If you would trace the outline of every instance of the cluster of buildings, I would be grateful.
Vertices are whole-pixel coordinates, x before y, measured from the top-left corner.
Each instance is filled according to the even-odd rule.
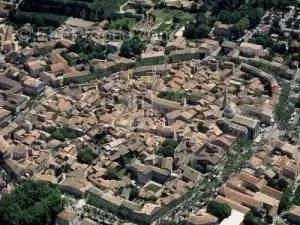
[[[250,210],[254,210],[262,214],[262,218],[264,218],[271,223],[271,221],[277,221],[278,210],[284,187],[279,185],[280,182],[285,183],[286,186],[297,184],[299,172],[299,153],[296,147],[287,143],[276,140],[273,140],[266,145],[260,147],[256,153],[251,157],[247,166],[242,171],[235,175],[233,175],[217,190],[217,194],[215,201],[220,203],[224,203],[230,206],[231,210],[231,215],[219,224],[236,224],[240,225],[244,220],[245,216]],[[190,215],[187,219],[187,224],[214,224],[218,219],[201,209],[200,211]],[[299,218],[299,206],[294,205],[287,213],[286,219],[293,224],[297,224],[300,222]]]
[[[214,60],[209,60],[202,63],[195,62],[175,63],[159,67],[152,66],[138,67],[133,70],[120,72],[109,77],[90,83],[67,86],[54,90],[52,95],[46,98],[24,115],[1,129],[1,152],[7,169],[18,179],[32,179],[56,184],[63,191],[76,196],[91,196],[95,200],[92,204],[109,210],[114,209],[117,214],[126,215],[133,221],[145,221],[150,223],[164,214],[166,208],[178,203],[199,183],[205,174],[220,165],[238,138],[254,139],[260,135],[260,123],[272,123],[273,117],[271,109],[277,94],[266,91],[268,86],[263,80],[244,71],[233,63]],[[47,65],[37,58],[25,64],[30,74],[26,84],[38,79],[43,79]],[[64,69],[74,70],[65,63],[58,50],[53,50],[50,54],[51,67],[57,65],[64,65]],[[160,149],[166,140],[172,140],[177,144],[171,155],[165,155]],[[87,149],[92,150],[94,157],[91,164],[81,163],[79,153]],[[259,96],[254,94],[257,88],[262,92]],[[165,92],[174,97],[163,97]],[[182,94],[182,98],[175,97]]]
[[[29,38],[35,41],[24,47],[18,43],[22,41],[12,26],[6,24],[0,25],[0,38],[1,50],[6,56],[0,58],[0,154],[6,169],[18,180],[31,179],[56,184],[62,191],[77,197],[87,197],[89,204],[109,211],[133,221],[151,223],[165,214],[166,210],[177,205],[212,171],[221,165],[239,139],[257,140],[263,137],[269,142],[256,152],[242,171],[231,176],[217,191],[216,202],[229,204],[233,213],[223,224],[240,225],[250,209],[257,209],[273,220],[277,214],[282,191],[271,185],[280,179],[292,184],[298,177],[298,150],[295,146],[277,141],[276,133],[268,133],[263,127],[274,127],[273,109],[280,95],[280,87],[274,74],[264,71],[255,65],[267,65],[284,72],[285,78],[297,81],[292,83],[294,101],[298,102],[299,70],[295,64],[290,68],[282,63],[261,59],[269,53],[263,46],[246,42],[239,43],[208,38],[190,41],[184,39],[181,28],[164,46],[155,38],[148,43],[145,50],[139,58],[125,58],[118,55],[123,40],[133,34],[128,31],[116,31],[107,29],[107,21],[96,23],[70,18],[61,26],[53,31],[50,38],[41,31]],[[82,63],[82,52],[74,51],[75,39],[83,33],[94,45],[107,46],[117,49],[115,53],[107,55],[106,60],[92,59]],[[122,8],[129,9],[142,5],[149,9],[146,16],[135,26],[132,33],[149,33],[157,23],[152,16],[153,1],[132,0]],[[217,223],[219,219],[201,209],[185,219],[188,224],[208,225]],[[78,220],[78,215],[66,208],[58,215],[57,224],[95,224],[88,219]],[[166,7],[189,9],[194,1],[167,0]],[[213,31],[214,37],[229,36],[230,25],[217,23]],[[289,220],[299,224],[299,206],[294,206],[289,213]],[[87,150],[92,151],[89,162],[82,160],[80,155]],[[0,190],[9,191],[10,187],[1,181]],[[166,143],[172,143],[171,152],[164,152]],[[26,31],[33,31],[31,25],[25,24]],[[196,1],[200,6],[203,1]]]

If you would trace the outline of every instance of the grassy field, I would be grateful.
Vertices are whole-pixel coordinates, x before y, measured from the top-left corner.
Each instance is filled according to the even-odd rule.
[[[193,19],[193,15],[189,13],[178,10],[172,9],[160,9],[154,11],[154,14],[159,22],[161,22],[161,25],[155,30],[158,34],[159,33],[163,32],[170,33],[174,30],[176,26],[180,25],[180,26]]]
[[[185,22],[190,20],[193,19],[193,15],[189,13],[182,11],[173,9],[169,9],[165,8],[166,9],[159,9],[154,11],[154,14],[159,20],[164,21],[172,20],[175,16],[176,19],[177,17],[180,22]]]

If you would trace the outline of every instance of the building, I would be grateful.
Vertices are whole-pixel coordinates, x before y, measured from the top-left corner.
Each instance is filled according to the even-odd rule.
[[[11,112],[2,108],[0,108],[0,126],[2,126],[10,122],[12,117],[11,114]]]
[[[257,106],[246,104],[244,104],[239,107],[243,115],[255,118],[259,120],[260,122],[265,124],[270,125],[273,123],[274,123],[274,117],[272,108],[265,105],[261,106]]]
[[[249,137],[252,139],[256,138],[259,134],[259,121],[255,119],[250,118],[245,116],[240,115],[236,115],[232,118],[231,122],[247,128],[249,132]]]
[[[296,224],[300,224],[300,207],[295,205],[289,210],[288,215],[288,220],[292,223]]]
[[[234,42],[228,41],[224,41],[221,46],[223,50],[226,54],[230,53],[231,51],[237,48],[237,44]]]
[[[249,57],[253,57],[262,55],[264,50],[262,45],[258,45],[246,42],[242,42],[244,43],[241,43],[240,47],[240,51],[242,55]]]
[[[46,87],[45,83],[37,79],[30,77],[26,79],[25,79],[23,83],[24,89],[24,93],[30,95],[36,95],[40,94],[44,91]]]
[[[40,73],[46,70],[47,65],[46,62],[39,60],[35,60],[37,61],[32,61],[27,63],[26,66],[31,76],[36,78],[39,77]]]
[[[231,33],[232,25],[225,24],[218,22],[217,22],[214,27],[214,31],[213,32],[215,37],[216,35],[216,38],[220,39],[229,38],[231,37]]]

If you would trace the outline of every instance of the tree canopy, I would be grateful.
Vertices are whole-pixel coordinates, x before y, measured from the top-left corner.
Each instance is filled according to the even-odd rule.
[[[292,187],[290,187],[286,189],[282,194],[282,195],[279,206],[278,211],[280,213],[284,211],[289,209],[292,205],[293,191]]]
[[[142,40],[139,37],[135,36],[130,39],[124,40],[120,49],[120,55],[128,58],[133,57],[137,55],[141,55],[142,52],[144,48],[144,44]]]
[[[28,181],[23,184],[17,187],[12,193],[8,194],[4,194],[0,201],[0,224],[7,225],[47,225],[53,224],[57,214],[63,209],[65,203],[61,196],[61,194],[59,190],[45,183],[36,182],[32,181]]]
[[[199,13],[196,17],[196,21],[193,21],[186,25],[183,35],[187,38],[190,39],[198,39],[208,37],[211,28],[209,25],[208,20],[204,14],[203,13]]]
[[[259,214],[252,210],[248,212],[245,217],[243,222],[244,222],[245,225],[266,225],[262,220]]]
[[[158,155],[162,155],[164,157],[173,157],[175,152],[175,150],[179,143],[175,140],[171,139],[166,139],[161,145],[157,152]]]
[[[230,216],[231,212],[231,209],[229,205],[221,203],[214,201],[212,201],[208,203],[207,208],[207,212],[217,217],[221,220],[222,220]]]
[[[95,158],[96,156],[92,149],[87,148],[85,149],[83,149],[78,152],[77,156],[78,162],[85,164],[91,164]]]

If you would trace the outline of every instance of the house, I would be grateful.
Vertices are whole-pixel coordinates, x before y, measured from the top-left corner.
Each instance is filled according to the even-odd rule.
[[[158,110],[161,114],[165,114],[172,111],[177,110],[181,110],[183,107],[180,103],[172,101],[167,100],[160,98],[153,97],[151,100],[153,108],[154,109]]]
[[[6,96],[10,96],[17,93],[21,92],[23,89],[22,85],[18,82],[14,80],[4,76],[1,76],[0,79],[0,88],[3,89],[4,89],[3,92]]]
[[[255,119],[250,118],[245,116],[240,115],[236,115],[232,118],[231,122],[247,128],[249,132],[249,138],[253,139],[257,137],[259,134],[259,121]]]
[[[252,117],[257,119],[261,122],[265,124],[270,125],[274,122],[274,117],[272,107],[267,105],[261,105],[257,106],[248,104],[244,104],[239,107],[243,114],[243,115]]]
[[[35,78],[39,77],[41,72],[45,71],[47,67],[47,66],[46,62],[40,60],[36,60],[34,61],[33,61],[26,63],[26,66],[31,76]]]
[[[221,46],[223,51],[226,54],[230,53],[231,51],[237,48],[237,44],[234,42],[229,41],[225,40],[222,44]]]
[[[262,45],[258,45],[246,42],[242,42],[240,46],[240,51],[242,55],[249,57],[254,57],[259,56],[263,54],[264,49]]]
[[[219,39],[229,38],[231,37],[231,33],[232,25],[225,24],[218,22],[217,22],[214,27],[214,31],[213,32],[215,36]]]
[[[38,79],[30,77],[26,78],[23,83],[24,89],[24,93],[30,95],[36,95],[40,94],[45,91],[46,85],[46,84]]]
[[[2,126],[10,122],[12,118],[11,112],[3,108],[0,108],[0,126]]]
[[[288,212],[288,217],[287,217],[290,222],[296,224],[300,224],[300,206],[293,205],[295,206],[292,206],[290,210]]]
[[[84,194],[92,185],[92,184],[78,177],[67,177],[64,181],[59,184],[59,188],[64,191],[68,193],[72,194],[76,196],[80,196]]]
[[[165,52],[168,53],[172,51],[186,48],[186,39],[183,37],[177,37],[177,38],[168,43],[165,49]]]
[[[29,97],[24,95],[19,94],[15,94],[8,97],[4,100],[0,100],[0,107],[2,107],[7,110],[11,111],[13,114],[17,114],[21,111],[26,108]]]

